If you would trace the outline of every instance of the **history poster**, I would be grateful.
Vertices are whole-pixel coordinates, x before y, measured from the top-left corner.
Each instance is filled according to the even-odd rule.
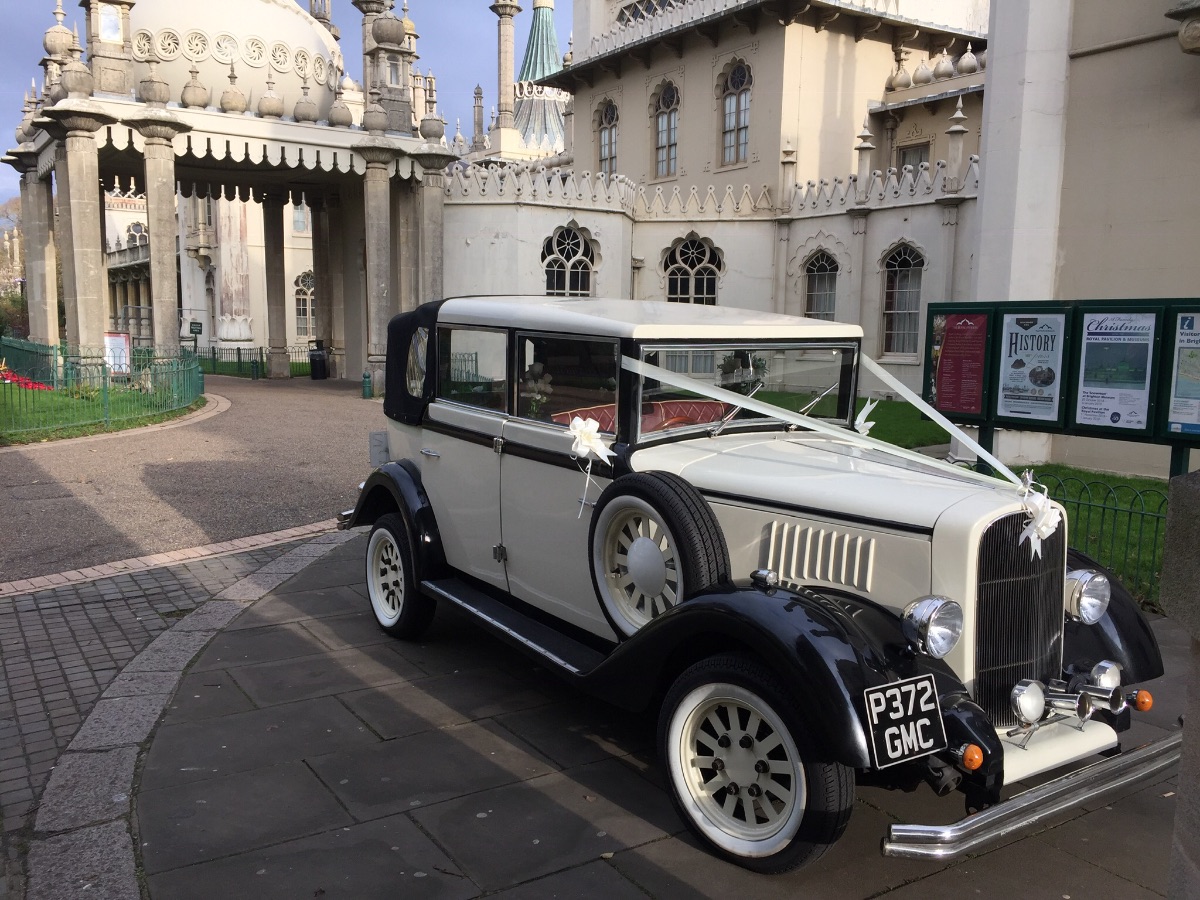
[[[1156,316],[1152,313],[1112,313],[1094,310],[1085,312],[1083,318],[1083,341],[1080,359],[1080,373],[1076,420],[1079,425],[1132,430],[1148,429]]]
[[[130,372],[130,336],[126,333],[105,332],[104,339],[105,361],[111,374],[128,376]]]
[[[1178,313],[1171,379],[1172,377],[1168,419],[1168,431],[1173,434],[1200,435],[1200,310]]]
[[[997,408],[997,416],[1049,422],[1059,421],[1062,391],[1066,314],[1054,314],[1009,314],[1003,316],[999,370]]]
[[[944,413],[953,413],[979,415],[983,413],[985,382],[984,371],[987,351],[989,315],[953,313],[944,316],[944,323],[935,323],[935,333],[940,329],[940,344],[935,347],[935,383],[934,388],[935,408]]]

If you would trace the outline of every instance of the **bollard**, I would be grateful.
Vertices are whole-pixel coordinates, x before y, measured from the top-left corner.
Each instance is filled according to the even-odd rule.
[[[362,395],[363,399],[373,399],[373,393],[372,378],[370,370],[364,370],[362,382]]]
[[[197,374],[198,376],[198,390],[197,399],[205,393],[204,378],[204,372],[200,369]]]
[[[251,361],[251,380],[258,380],[260,376],[259,371],[259,360],[256,358]]]

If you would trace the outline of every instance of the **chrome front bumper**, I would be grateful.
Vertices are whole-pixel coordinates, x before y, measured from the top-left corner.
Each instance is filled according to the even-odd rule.
[[[1004,837],[1034,825],[1085,802],[1095,802],[1105,799],[1126,788],[1146,782],[1178,762],[1181,754],[1182,731],[1176,731],[1161,739],[1071,773],[1024,792],[952,825],[938,826],[899,824],[890,826],[888,835],[882,843],[883,856],[899,858],[935,860],[952,860],[982,848]]]

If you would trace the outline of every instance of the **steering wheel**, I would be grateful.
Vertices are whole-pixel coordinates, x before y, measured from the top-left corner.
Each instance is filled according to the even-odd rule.
[[[664,430],[685,425],[699,424],[696,420],[690,417],[682,415],[677,415],[669,418],[660,424],[659,430]]]

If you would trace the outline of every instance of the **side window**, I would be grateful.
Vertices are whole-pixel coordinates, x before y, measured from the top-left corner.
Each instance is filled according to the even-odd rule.
[[[615,434],[617,415],[617,342],[603,340],[519,335],[517,351],[519,372],[517,415],[568,427],[575,416],[595,419],[604,433]]]
[[[507,378],[507,336],[506,332],[469,328],[441,327],[438,331],[438,378],[437,397],[462,404],[504,412],[509,412],[509,386]]]
[[[425,387],[426,365],[429,332],[428,328],[422,327],[416,330],[411,341],[406,368],[406,384],[408,393],[413,397],[420,398],[424,396]]]

